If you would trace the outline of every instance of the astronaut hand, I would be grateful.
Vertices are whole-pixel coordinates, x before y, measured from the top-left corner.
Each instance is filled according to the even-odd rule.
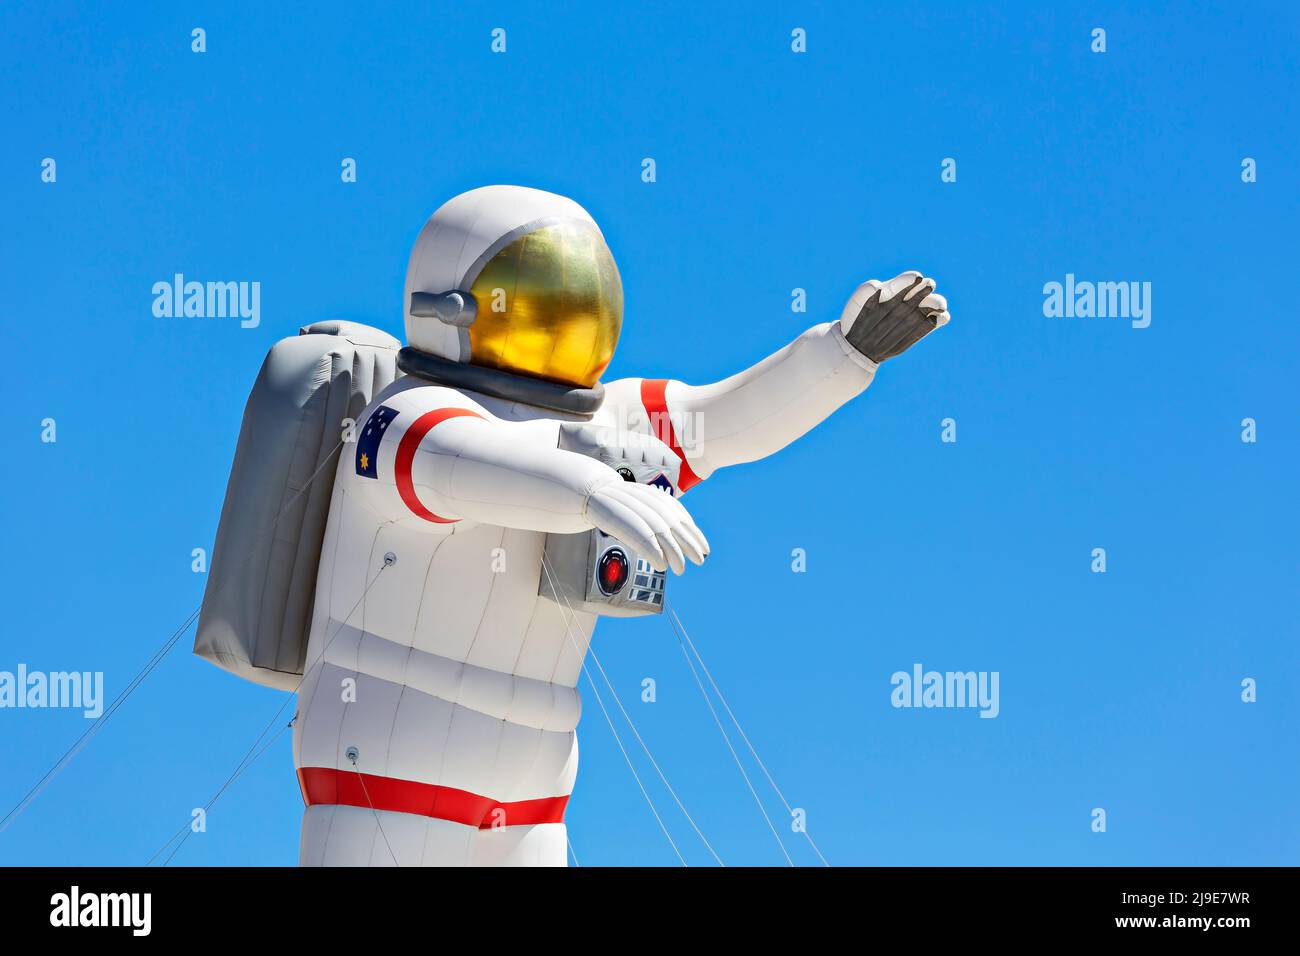
[[[684,571],[686,558],[697,564],[702,564],[709,551],[709,544],[684,507],[666,491],[654,486],[627,482],[611,471],[609,480],[597,486],[589,495],[582,514],[596,528],[617,538],[646,557],[660,571],[670,567],[679,575]]]
[[[930,332],[949,321],[946,298],[934,292],[935,282],[915,271],[907,271],[884,283],[872,279],[859,286],[844,308],[840,320],[840,327],[850,344],[874,362],[878,363],[902,353]]]

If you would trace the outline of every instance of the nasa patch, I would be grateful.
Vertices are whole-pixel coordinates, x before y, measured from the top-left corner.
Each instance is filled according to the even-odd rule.
[[[675,496],[675,491],[672,484],[663,472],[647,483],[650,485],[661,488],[669,493],[670,495]]]

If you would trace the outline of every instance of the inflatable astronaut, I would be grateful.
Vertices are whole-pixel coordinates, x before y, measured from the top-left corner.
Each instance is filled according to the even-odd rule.
[[[620,335],[623,296],[618,271],[596,223],[576,202],[534,189],[491,185],[446,202],[424,225],[411,255],[405,286],[407,348],[381,332],[351,323],[319,323],[271,350],[246,412],[214,555],[195,651],[243,677],[299,693],[293,753],[306,808],[300,841],[304,865],[565,865],[564,811],[577,771],[578,677],[596,618],[662,611],[665,571],[704,561],[710,546],[678,497],[722,467],[770,456],[869,386],[879,363],[905,350],[949,317],[933,281],[914,272],[859,287],[836,322],[817,325],[754,367],[710,386],[641,378],[599,383]],[[345,420],[342,451],[333,437]]]

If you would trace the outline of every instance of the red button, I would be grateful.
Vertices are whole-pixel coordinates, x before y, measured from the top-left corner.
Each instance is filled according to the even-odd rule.
[[[599,588],[607,595],[612,595],[621,590],[628,580],[630,568],[628,560],[624,552],[617,548],[612,548],[604,553],[599,562],[597,571]]]

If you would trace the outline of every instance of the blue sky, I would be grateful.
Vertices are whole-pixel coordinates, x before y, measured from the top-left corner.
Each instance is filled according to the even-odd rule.
[[[633,15],[595,5],[422,4],[418,13],[390,4],[320,4],[293,16],[251,5],[7,6],[0,18],[4,87],[2,290],[8,343],[3,488],[5,627],[0,669],[103,670],[111,698],[198,603],[205,581],[190,570],[191,548],[211,546],[244,400],[266,349],[310,321],[345,317],[401,333],[401,291],[408,250],[425,218],[444,200],[475,185],[514,182],[572,195],[600,222],[624,277],[626,326],[610,373],[710,381],[745,367],[838,310],[860,280],[920,268],[950,300],[952,324],[882,370],[868,393],[780,456],[713,477],[684,500],[714,545],[709,565],[670,582],[670,595],[754,743],[828,858],[838,864],[1295,864],[1300,853],[1297,756],[1297,329],[1291,297],[1296,258],[1297,14],[1290,4],[1077,5],[657,4]],[[193,658],[190,633],[119,714],[0,839],[0,863],[141,864],[216,790],[284,699]],[[713,726],[665,620],[602,623],[594,646],[669,779],[727,864],[777,864],[783,859]],[[294,864],[301,808],[286,735],[228,791],[174,864]],[[590,698],[569,836],[582,864],[675,863]],[[87,725],[78,711],[0,710],[0,802],[9,807]],[[261,324],[153,317],[151,285],[174,275],[262,283]],[[1000,713],[891,707],[891,673],[924,667],[1000,673]],[[1043,285],[1065,278],[1152,283],[1152,322],[1043,316]],[[711,861],[657,782],[650,791],[690,863]],[[807,845],[781,827],[796,862],[816,862]],[[357,159],[358,182],[340,182],[341,158]],[[657,679],[657,703],[639,702],[642,678]],[[207,53],[190,52],[191,28],[207,29]],[[790,52],[792,28],[807,29],[807,54]],[[807,289],[808,314],[790,312],[793,288]],[[489,52],[492,28],[507,30],[507,53]],[[657,183],[640,181],[642,158],[657,160]],[[1107,30],[1107,52],[1090,52],[1092,28]],[[1107,833],[1091,832],[1092,808],[1106,808]],[[1095,547],[1107,549],[1107,573],[1089,571]],[[42,158],[57,160],[57,183],[41,182]],[[57,444],[40,442],[45,417],[57,420]],[[943,158],[957,160],[957,182],[940,182]],[[1242,158],[1257,161],[1258,182],[1242,183]],[[939,441],[946,417],[957,420],[957,443]],[[1258,422],[1258,442],[1240,441],[1245,417]],[[807,573],[791,572],[793,548],[806,549]],[[1240,700],[1245,677],[1258,681],[1258,702]]]

